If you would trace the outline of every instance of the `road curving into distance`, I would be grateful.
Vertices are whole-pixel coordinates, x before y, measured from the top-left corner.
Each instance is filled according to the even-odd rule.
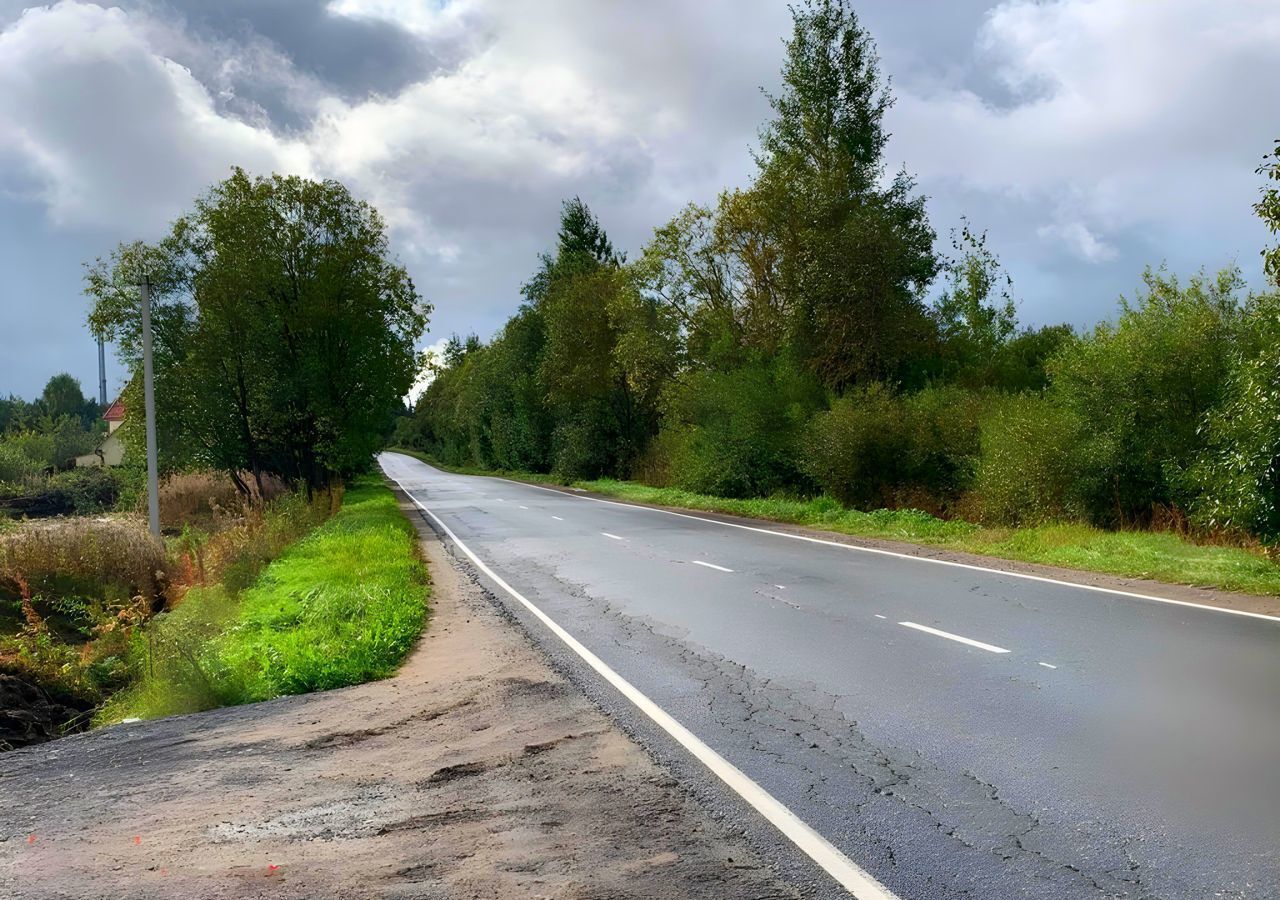
[[[963,565],[950,565],[749,528],[499,479],[448,474],[402,454],[386,453],[380,464],[473,564],[483,582],[524,621],[548,651],[583,669],[587,689],[626,719],[674,769],[736,795],[747,831],[802,853],[831,878],[822,890],[871,898],[1278,897],[1280,880],[1280,619],[1157,600]]]

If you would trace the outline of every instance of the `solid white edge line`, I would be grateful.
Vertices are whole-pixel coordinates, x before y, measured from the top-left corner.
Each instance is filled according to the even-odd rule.
[[[803,535],[718,520],[656,507],[573,494],[537,485],[496,476],[471,476],[491,478],[523,486],[556,493],[571,498],[648,511],[724,526],[855,551],[982,572],[1014,578],[1058,585],[1133,599],[1145,600],[1265,620],[1280,623],[1280,616],[1234,609],[1058,579],[1026,573],[892,551],[884,549],[844,543]]]
[[[694,564],[715,570],[726,573],[732,573],[735,571],[726,567],[700,560],[692,560],[691,562]]]
[[[1008,649],[993,645],[927,626],[903,620],[899,625],[958,642],[994,653],[1001,654],[1010,653]]]
[[[726,760],[654,702],[627,681],[492,570],[432,511],[423,505],[396,477],[383,470],[420,509],[434,520],[453,543],[483,572],[497,585],[525,607],[589,666],[697,759],[858,900],[900,900],[896,896],[738,768]]]
[[[608,538],[616,540],[624,540],[621,536],[606,532],[601,532],[602,535]]]

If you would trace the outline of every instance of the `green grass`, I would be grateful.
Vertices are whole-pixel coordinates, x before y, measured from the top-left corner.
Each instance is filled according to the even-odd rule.
[[[1280,567],[1258,551],[1246,547],[1200,545],[1168,532],[1136,531],[1107,531],[1083,524],[1061,523],[1019,528],[992,528],[958,520],[942,520],[917,510],[878,510],[873,512],[851,511],[827,496],[808,500],[779,497],[751,499],[724,498],[618,480],[573,481],[573,486],[632,502],[725,513],[801,525],[854,536],[903,541],[1012,560],[1038,563],[1093,572],[1280,597]],[[495,474],[542,483],[557,482],[551,476],[448,468],[468,474]],[[419,452],[396,449],[435,465],[440,465]]]
[[[394,495],[375,477],[357,480],[346,492],[340,511],[266,567],[252,585],[235,598],[222,586],[192,590],[175,610],[157,617],[136,640],[136,656],[144,673],[135,686],[113,698],[97,717],[103,723],[130,717],[147,718],[361,683],[391,675],[414,644],[426,621],[428,586],[413,527],[399,511]]]

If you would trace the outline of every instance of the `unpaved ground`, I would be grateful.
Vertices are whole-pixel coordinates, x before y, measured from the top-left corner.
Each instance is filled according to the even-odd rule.
[[[13,898],[566,898],[768,898],[797,896],[739,838],[717,822],[546,662],[515,626],[501,618],[476,586],[458,574],[434,539],[427,539],[435,589],[433,620],[419,648],[396,678],[371,685],[148,723],[120,726],[0,756],[0,897]]]

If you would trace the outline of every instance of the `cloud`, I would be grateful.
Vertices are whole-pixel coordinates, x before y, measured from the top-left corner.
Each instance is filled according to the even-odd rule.
[[[1177,253],[1179,224],[1231,223],[1229,237],[1248,247],[1259,246],[1262,232],[1247,217],[1258,186],[1252,170],[1270,143],[1280,111],[1275,85],[1280,82],[1280,6],[1256,0],[1224,0],[1211,4],[1189,0],[1165,0],[1158,7],[1135,0],[1061,0],[1049,3],[1015,0],[992,8],[975,43],[976,65],[992,68],[1007,93],[1000,104],[970,89],[940,84],[903,93],[892,117],[896,143],[932,194],[959,189],[987,195],[994,205],[1032,199],[1041,211],[1033,233],[1090,264],[1117,258],[1113,240],[1146,231]],[[1203,246],[1221,250],[1212,239]]]
[[[1082,222],[1065,222],[1041,226],[1036,232],[1043,239],[1061,242],[1067,249],[1084,261],[1090,264],[1114,260],[1118,254],[1114,247],[1101,241]]]
[[[55,223],[66,226],[109,226],[126,221],[135,232],[153,233],[212,181],[225,177],[232,162],[256,170],[310,171],[308,148],[217,112],[207,90],[185,68],[153,51],[130,17],[121,10],[65,1],[53,7],[30,9],[0,35],[0,155],[36,177],[35,191]]]
[[[778,0],[654,0],[650,4],[509,0],[223,0],[70,0],[21,13],[28,0],[0,0],[0,213],[42,258],[12,272],[7,291],[63,298],[42,313],[24,306],[19,330],[28,340],[60,328],[68,346],[81,339],[77,264],[121,239],[150,238],[231,166],[339,178],[383,211],[392,228],[393,246],[435,309],[430,341],[454,331],[491,334],[515,307],[519,288],[554,238],[560,201],[578,194],[595,209],[618,246],[635,254],[656,227],[689,201],[704,201],[752,177],[750,150],[769,109],[758,88],[775,86],[790,14]],[[1256,251],[1268,238],[1250,213],[1259,182],[1253,171],[1280,120],[1280,7],[1268,0],[1165,0],[1156,12],[1144,0],[954,0],[924,20],[899,3],[871,0],[859,8],[876,37],[899,101],[890,114],[889,160],[917,174],[940,234],[965,215],[982,228],[1014,277],[1027,320],[1090,323],[1113,311],[1115,296],[1132,288],[1145,264],[1167,260],[1175,272],[1240,260],[1257,281]],[[1,374],[9,385],[56,364],[34,357]]]

